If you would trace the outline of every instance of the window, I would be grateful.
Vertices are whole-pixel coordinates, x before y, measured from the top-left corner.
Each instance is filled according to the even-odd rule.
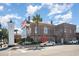
[[[67,29],[64,29],[65,34],[67,31]]]
[[[37,33],[37,25],[35,28],[35,33]]]
[[[60,32],[63,33],[63,29],[60,29]]]
[[[72,33],[72,30],[70,28],[70,33]]]
[[[44,34],[48,34],[48,28],[46,27],[44,27]]]

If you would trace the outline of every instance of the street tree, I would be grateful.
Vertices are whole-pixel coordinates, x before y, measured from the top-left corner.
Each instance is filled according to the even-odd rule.
[[[33,19],[32,19],[35,24],[36,24],[37,30],[37,38],[38,36],[38,28],[39,22],[42,22],[42,19],[39,14],[35,14],[37,15],[33,16]],[[37,39],[38,41],[38,38]]]

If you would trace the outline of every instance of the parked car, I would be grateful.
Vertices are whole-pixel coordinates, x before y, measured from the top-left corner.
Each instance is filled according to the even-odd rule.
[[[49,42],[45,45],[50,46],[56,45],[55,44],[55,42]]]
[[[78,40],[72,40],[67,43],[75,44],[78,43]]]
[[[52,42],[46,41],[48,42],[41,43],[40,46],[53,46],[57,43],[50,41]]]

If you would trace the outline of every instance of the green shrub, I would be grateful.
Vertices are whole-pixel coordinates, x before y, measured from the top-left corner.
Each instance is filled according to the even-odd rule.
[[[29,45],[32,44],[40,44],[42,42],[38,41],[35,41],[31,38],[29,36],[26,38],[22,38],[20,42],[17,43],[22,44]],[[26,41],[26,42],[25,43],[25,41]],[[29,43],[28,44],[28,42],[29,42]]]

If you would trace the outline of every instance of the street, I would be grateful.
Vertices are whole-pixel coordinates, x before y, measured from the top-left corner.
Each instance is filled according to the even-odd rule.
[[[0,56],[79,56],[79,45],[58,45],[56,46],[42,47],[31,47],[28,48],[26,47],[27,48],[23,47],[18,46],[14,47],[1,51],[0,52]],[[19,49],[19,47],[20,47],[20,48]]]

